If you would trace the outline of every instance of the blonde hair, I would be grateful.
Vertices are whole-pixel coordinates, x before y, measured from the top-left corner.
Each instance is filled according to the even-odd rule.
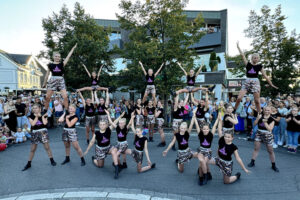
[[[180,128],[187,128],[187,123],[186,122],[182,122],[180,126]]]
[[[75,104],[70,104],[69,107],[73,107],[76,111],[76,107],[77,108]]]
[[[123,122],[126,123],[126,118],[121,118],[119,121],[119,122]]]
[[[251,55],[251,59],[252,61],[253,57],[258,57],[260,60],[260,55],[258,53],[254,53],[252,54]]]
[[[58,51],[54,51],[52,55],[52,56],[57,55],[55,54],[61,55]]]

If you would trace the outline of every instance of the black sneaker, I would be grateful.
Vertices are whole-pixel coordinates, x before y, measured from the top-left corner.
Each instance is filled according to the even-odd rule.
[[[127,163],[125,162],[123,162],[122,167],[123,169],[127,168]]]
[[[151,166],[151,170],[152,169],[156,167],[156,164],[154,162]]]
[[[252,161],[246,166],[250,167],[254,167],[255,165],[256,164]]]
[[[241,173],[239,172],[234,175],[238,178],[236,179],[239,180],[241,175]]]
[[[174,144],[172,147],[173,152],[174,151],[176,151],[176,148]]]
[[[83,158],[81,161],[81,166],[85,166],[86,164],[85,160]]]
[[[54,161],[52,162],[51,163],[52,166],[56,166],[58,164]]]
[[[210,172],[207,172],[207,180],[212,180],[212,176]]]
[[[166,145],[166,143],[164,142],[162,142],[158,144],[157,147],[165,147]]]
[[[61,165],[65,165],[66,163],[70,162],[70,159],[65,159],[61,164]]]
[[[21,170],[24,171],[28,169],[31,168],[31,164],[27,163],[23,169]]]
[[[279,172],[279,169],[275,166],[273,166],[271,167],[273,171],[278,172]]]
[[[203,177],[199,177],[198,182],[198,183],[201,187],[203,184]]]
[[[115,169],[115,173],[114,178],[117,179],[119,175],[119,166],[118,165],[114,165]]]

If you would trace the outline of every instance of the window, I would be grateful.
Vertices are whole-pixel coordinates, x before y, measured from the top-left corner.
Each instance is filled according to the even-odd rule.
[[[19,75],[20,79],[20,82],[23,83],[23,73],[21,71]]]
[[[34,83],[33,82],[33,79],[32,81],[33,77],[34,76],[30,75],[30,84]]]

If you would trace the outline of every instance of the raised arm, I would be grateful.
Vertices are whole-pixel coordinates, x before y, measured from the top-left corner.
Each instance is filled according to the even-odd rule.
[[[157,71],[154,76],[155,77],[158,75],[164,65],[164,63],[162,63],[160,67]]]
[[[109,99],[110,101],[109,97],[109,93],[107,89],[106,91],[106,97],[105,106],[108,107],[109,103]]]
[[[92,99],[90,100],[93,102],[91,102],[93,105],[95,101],[93,91],[91,91],[91,95]],[[94,105],[94,106],[95,106],[96,105]]]
[[[132,126],[131,125],[134,121],[134,112],[132,112],[130,121],[129,122],[127,126],[127,130],[128,129]]]
[[[202,64],[196,73],[195,75],[196,79],[197,77],[200,73],[204,65],[203,62]]]
[[[197,121],[195,123],[197,133],[200,133],[201,130]],[[196,117],[196,113],[197,109],[196,108],[193,112],[193,118]]]
[[[262,67],[261,72],[262,74],[269,84],[270,86],[276,89],[278,89],[278,87],[274,86],[270,79],[269,78],[266,74],[263,68]]]
[[[187,103],[189,98],[189,92],[186,96],[186,97],[184,101],[184,107]]]
[[[143,65],[141,61],[139,61],[139,63],[143,71],[145,76],[147,75],[147,74],[146,70],[145,70]]]
[[[198,106],[198,103],[195,99],[193,93],[191,93],[191,99],[193,104],[197,106]]]
[[[184,73],[186,77],[188,75],[184,68],[182,67],[181,63],[177,62],[178,65]]]
[[[97,79],[98,81],[102,70],[102,69],[104,65],[101,65],[101,66],[98,72]]]
[[[46,86],[46,82],[47,83],[50,72],[49,68],[46,73],[42,87],[43,88],[47,87]]]
[[[82,95],[80,91],[78,92],[80,99],[81,97],[82,102],[85,108],[86,105],[85,100]]]
[[[73,52],[77,46],[77,43],[76,43],[67,56],[63,62],[64,67],[68,62],[73,53]]]
[[[175,112],[178,108],[179,95],[177,94],[174,100],[174,110]]]
[[[219,124],[219,118],[217,118],[212,128],[211,133],[214,135],[217,129],[217,127]]]
[[[82,63],[83,66],[89,77],[91,77],[91,75],[86,66]]]
[[[193,126],[194,125],[196,116],[194,115],[193,114],[192,120],[188,129],[189,134],[192,130]]]
[[[239,46],[239,42],[237,40],[237,47],[239,52],[242,57],[244,63],[246,66],[248,62],[243,52],[240,48]]]
[[[205,102],[205,108],[206,110],[204,111],[208,111],[209,109],[209,103],[208,96],[208,92],[206,89]]]

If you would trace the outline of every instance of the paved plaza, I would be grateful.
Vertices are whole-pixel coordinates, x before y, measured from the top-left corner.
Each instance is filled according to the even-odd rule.
[[[251,169],[252,173],[248,175],[244,173],[234,158],[234,166],[233,173],[242,172],[241,178],[238,182],[228,185],[223,184],[222,175],[216,166],[210,166],[213,178],[207,185],[200,187],[197,182],[197,177],[196,173],[199,162],[195,159],[185,165],[185,171],[181,174],[177,171],[175,163],[176,152],[170,150],[166,158],[162,157],[163,148],[155,147],[159,142],[159,134],[155,134],[154,143],[149,143],[149,150],[151,161],[156,163],[157,168],[138,175],[135,163],[131,157],[127,158],[128,168],[123,170],[117,180],[113,179],[114,171],[110,155],[106,160],[104,168],[100,169],[94,166],[91,161],[91,157],[94,153],[93,147],[86,157],[87,166],[80,167],[80,160],[74,149],[71,150],[71,162],[63,166],[59,164],[64,160],[65,154],[61,136],[62,128],[49,129],[50,143],[57,166],[52,167],[42,145],[39,145],[35,157],[32,162],[32,168],[24,172],[21,171],[27,161],[30,148],[30,142],[23,144],[13,145],[0,154],[0,198],[18,199],[33,199],[151,199],[203,199],[207,200],[214,199],[245,199],[300,200],[300,154],[288,154],[284,148],[275,149],[276,158],[280,173],[276,173],[271,170],[271,165],[265,147],[263,146],[257,159],[255,168]],[[250,160],[254,144],[236,136],[234,142],[239,148],[239,153],[246,165]],[[79,142],[83,150],[87,148],[84,128],[78,128]],[[198,146],[198,138],[193,134],[190,138],[190,146],[194,151]],[[131,131],[128,136],[129,148],[133,147],[133,137]],[[216,152],[218,137],[215,136],[212,148]],[[116,142],[116,134],[112,135],[112,144]],[[171,139],[171,132],[166,137],[168,143]],[[144,165],[147,162],[144,156]]]

